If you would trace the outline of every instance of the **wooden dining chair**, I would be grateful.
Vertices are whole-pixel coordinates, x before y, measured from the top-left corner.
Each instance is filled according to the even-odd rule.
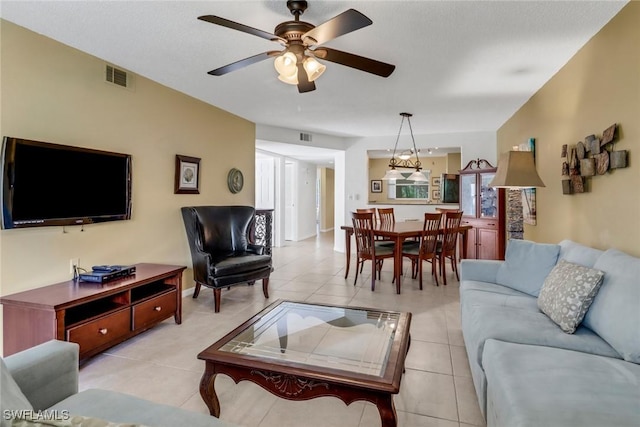
[[[460,209],[456,208],[435,208],[436,212],[442,213],[453,212],[460,212]]]
[[[380,279],[380,273],[382,266],[382,261],[387,258],[394,258],[394,247],[377,244],[374,235],[373,213],[364,213],[352,212],[352,218],[356,247],[357,261],[354,287],[357,283],[358,273],[362,271],[362,267],[365,261],[370,260],[372,265],[371,282],[371,290],[375,291],[375,284],[376,276]]]
[[[394,208],[377,208],[377,212],[379,220],[381,224],[390,223],[395,223]]]
[[[446,258],[450,259],[453,271],[454,271],[458,280],[459,280],[459,276],[457,266],[457,259],[456,250],[460,224],[463,212],[460,211],[456,212],[448,212],[444,213],[444,227],[442,237],[438,244],[436,249],[440,275],[442,276],[444,285],[447,285],[446,274]]]
[[[431,263],[431,268],[432,276],[435,278],[436,286],[439,286],[436,268],[437,260],[437,247],[442,213],[425,213],[423,229],[418,245],[403,247],[403,257],[409,258],[412,263],[412,271],[414,280],[418,274],[419,282],[419,287],[422,291],[423,261]]]
[[[360,213],[371,213],[375,215],[375,209],[373,208],[359,208],[355,210],[357,211],[355,212]]]

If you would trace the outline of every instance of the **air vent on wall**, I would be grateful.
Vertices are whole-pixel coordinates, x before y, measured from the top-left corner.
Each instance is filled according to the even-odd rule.
[[[128,74],[124,71],[108,65],[106,67],[106,81],[123,87],[128,87]]]
[[[302,133],[301,131],[300,136],[300,141],[311,142],[312,142],[312,135],[308,133]]]

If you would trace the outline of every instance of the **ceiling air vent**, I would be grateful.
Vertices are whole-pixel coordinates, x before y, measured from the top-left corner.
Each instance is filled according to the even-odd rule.
[[[302,133],[301,131],[300,136],[300,141],[311,142],[312,142],[312,135],[308,133]]]
[[[127,72],[108,65],[106,67],[106,81],[123,87],[128,87],[128,77]]]

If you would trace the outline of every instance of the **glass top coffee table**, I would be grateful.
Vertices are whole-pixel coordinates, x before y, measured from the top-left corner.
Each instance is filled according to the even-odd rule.
[[[372,402],[379,408],[383,427],[397,426],[397,420],[392,395],[399,392],[406,354],[410,344],[409,328],[412,314],[357,307],[336,306],[279,300],[264,309],[199,354],[198,358],[207,362],[200,384],[200,393],[212,416],[220,417],[220,405],[214,387],[216,374],[226,374],[237,383],[244,380],[251,381],[280,397],[291,400],[304,400],[324,396],[338,397],[347,404],[360,400]]]

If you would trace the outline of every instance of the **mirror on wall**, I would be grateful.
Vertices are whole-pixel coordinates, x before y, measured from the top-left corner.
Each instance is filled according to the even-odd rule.
[[[392,153],[387,150],[367,150],[369,180],[368,199],[369,203],[392,204],[458,203],[457,197],[458,191],[458,175],[461,168],[461,147],[449,147],[447,148],[418,148],[422,170],[428,178],[428,182],[416,182],[405,180],[392,180],[386,181],[381,179],[389,168],[389,162]],[[398,156],[411,156],[413,160],[416,156],[408,150],[404,152],[398,150],[395,158],[402,159]],[[397,168],[407,178],[415,169]]]

